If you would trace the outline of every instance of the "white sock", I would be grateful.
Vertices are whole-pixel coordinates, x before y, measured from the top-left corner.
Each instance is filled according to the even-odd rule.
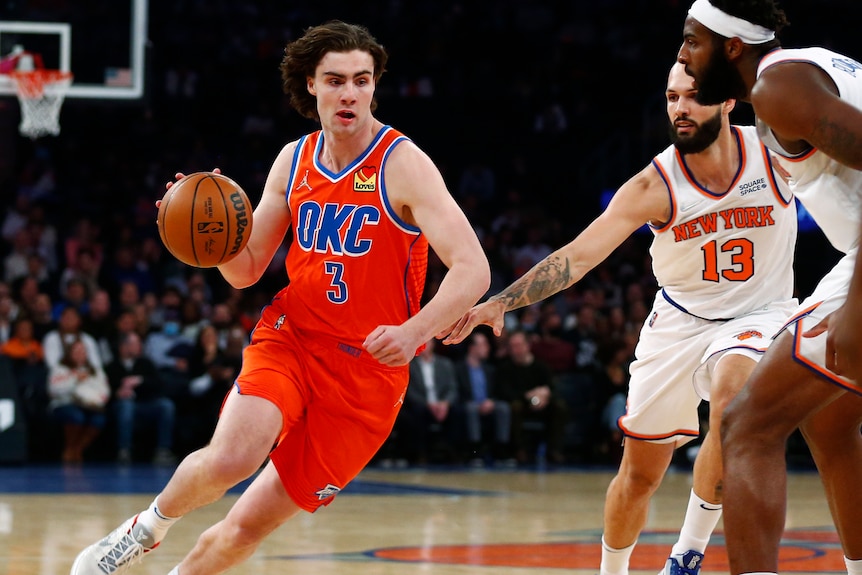
[[[851,560],[845,556],[844,559],[847,569],[848,575],[862,575],[862,560]]]
[[[621,549],[614,549],[608,546],[605,542],[604,537],[602,537],[602,549],[600,570],[599,575],[628,575],[629,561],[637,541],[629,546]]]
[[[179,573],[178,566],[176,566],[167,574],[170,575],[179,575]]]
[[[157,497],[147,509],[139,514],[138,521],[148,529],[153,536],[156,542],[160,542],[164,537],[171,526],[182,517],[177,517],[173,518],[165,516],[159,512],[157,503],[158,499]]]
[[[677,543],[673,545],[671,555],[683,554],[689,550],[693,550],[703,553],[707,546],[710,538],[721,516],[722,510],[722,505],[709,503],[701,499],[692,489],[683,525],[681,529]]]

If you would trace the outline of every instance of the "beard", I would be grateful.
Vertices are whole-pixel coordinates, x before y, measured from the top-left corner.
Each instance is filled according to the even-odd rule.
[[[743,99],[746,94],[746,88],[741,75],[735,66],[728,61],[721,50],[721,45],[717,45],[710,58],[707,66],[696,80],[697,89],[696,100],[700,105],[718,105],[729,99]]]
[[[718,110],[714,116],[700,124],[696,124],[693,133],[686,135],[680,135],[677,131],[673,123],[669,123],[669,135],[672,143],[682,155],[699,153],[707,149],[718,137],[721,130],[721,110]],[[689,118],[687,121],[692,122]]]

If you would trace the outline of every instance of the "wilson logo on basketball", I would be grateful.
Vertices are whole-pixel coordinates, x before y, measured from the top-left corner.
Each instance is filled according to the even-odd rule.
[[[235,192],[230,195],[230,200],[235,211],[235,217],[236,231],[234,240],[234,244],[228,254],[235,254],[243,247],[246,230],[249,224],[249,220],[246,209],[246,205],[242,194]]]
[[[211,221],[207,222],[197,222],[197,233],[202,234],[209,234],[222,233],[224,230],[224,222],[218,221]]]
[[[750,330],[741,333],[735,336],[737,340],[743,341],[754,337],[759,338],[763,338],[763,334],[761,332],[754,330]]]
[[[363,166],[354,173],[354,191],[359,192],[372,192],[376,191],[376,184],[377,170],[376,166]]]

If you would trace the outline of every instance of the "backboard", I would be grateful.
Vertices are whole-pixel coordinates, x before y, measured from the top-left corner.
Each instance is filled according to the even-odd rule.
[[[123,99],[137,99],[143,97],[144,89],[145,50],[147,41],[148,0],[92,0],[85,2],[74,2],[70,0],[25,0],[18,2],[4,2],[0,24],[0,57],[6,56],[18,48],[41,55],[45,67],[70,72],[75,76],[66,98]],[[0,74],[0,95],[15,95],[15,89],[10,79]]]

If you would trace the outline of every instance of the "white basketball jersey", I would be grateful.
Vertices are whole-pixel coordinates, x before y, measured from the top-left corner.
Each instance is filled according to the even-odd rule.
[[[666,299],[681,310],[698,317],[713,320],[734,318],[761,308],[769,303],[791,299],[793,290],[793,259],[797,229],[795,202],[787,186],[773,171],[769,152],[760,142],[755,128],[732,126],[739,152],[740,164],[736,177],[728,190],[714,191],[700,185],[685,163],[685,157],[672,145],[654,158],[653,164],[668,187],[672,207],[670,220],[662,227],[651,227],[654,237],[650,250],[654,273]]]
[[[780,155],[777,161],[790,176],[790,187],[814,219],[835,248],[846,253],[858,244],[860,225],[859,218],[862,201],[862,172],[842,165],[816,149],[794,156],[785,152],[766,126],[758,122],[758,128],[762,139],[766,145]],[[850,58],[822,48],[806,48],[802,49],[781,49],[770,52],[760,61],[757,72],[758,77],[766,68],[781,62],[808,62],[820,68],[833,79],[838,89],[841,99],[862,110],[862,64]]]

